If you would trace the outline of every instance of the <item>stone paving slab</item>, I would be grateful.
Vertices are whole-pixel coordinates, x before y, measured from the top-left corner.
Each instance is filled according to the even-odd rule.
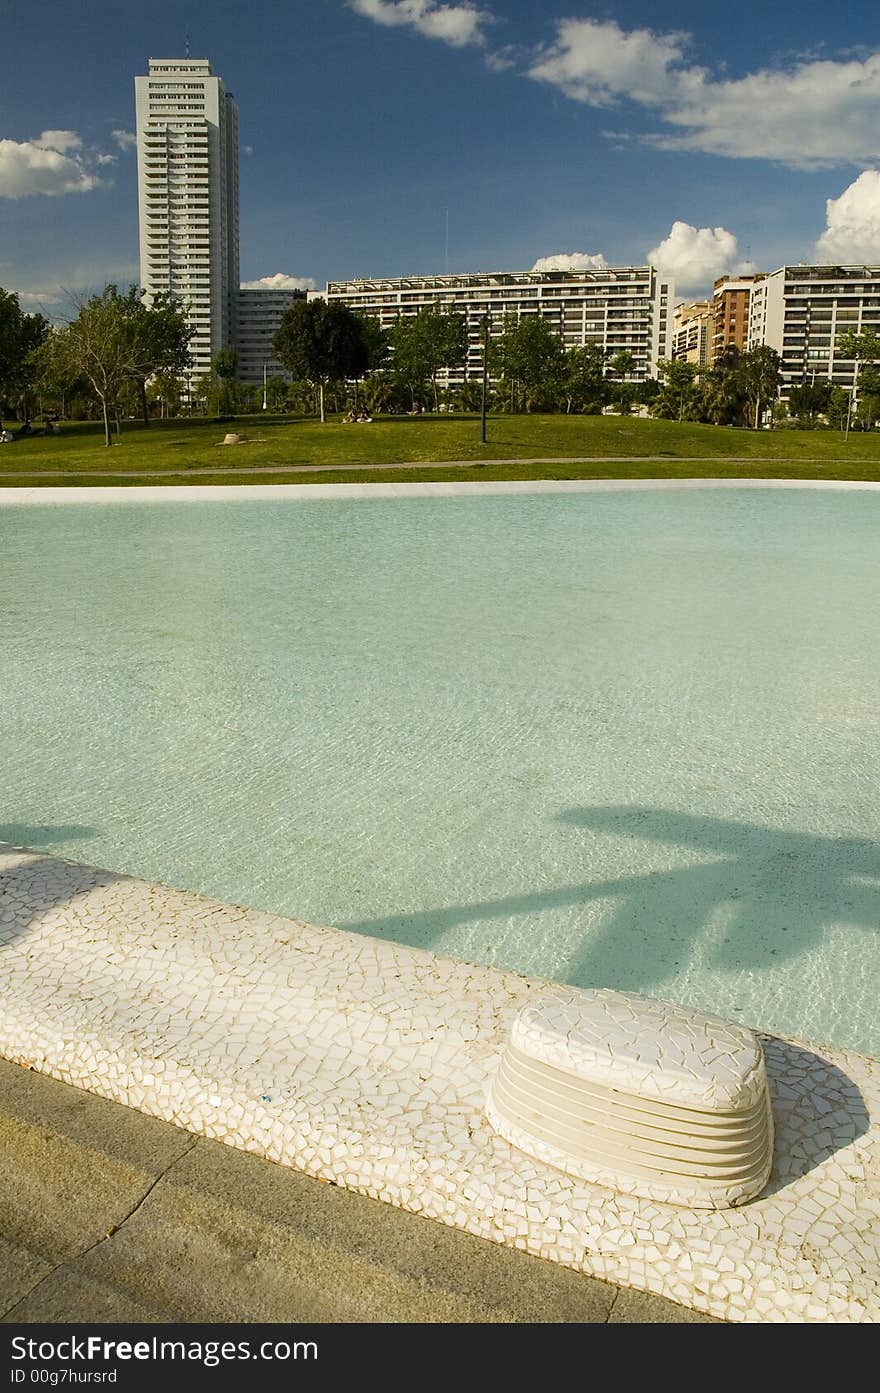
[[[24,1069],[0,1061],[0,1232],[7,1240],[56,1265],[102,1239],[110,1227],[121,1223],[167,1169],[193,1145],[193,1137],[177,1128],[128,1109],[98,1109],[89,1093],[52,1084]]]
[[[0,1235],[0,1313],[13,1308],[26,1298],[38,1285],[54,1271],[54,1265],[24,1246],[10,1242]]]

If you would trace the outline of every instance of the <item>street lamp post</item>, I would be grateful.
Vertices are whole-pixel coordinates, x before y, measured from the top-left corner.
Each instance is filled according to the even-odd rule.
[[[487,311],[483,316],[482,359],[482,386],[481,409],[481,443],[485,444],[487,440],[487,403],[488,369],[489,323],[489,316]]]
[[[267,410],[267,366],[264,362],[263,371],[263,384],[262,407],[263,412]]]

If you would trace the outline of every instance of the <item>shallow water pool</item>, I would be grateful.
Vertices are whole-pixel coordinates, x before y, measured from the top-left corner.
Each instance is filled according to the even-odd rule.
[[[0,838],[298,917],[576,983],[644,991],[712,1009],[749,1024],[880,1054],[880,802],[877,773],[880,750],[880,492],[647,490],[526,496],[186,503],[0,509]]]

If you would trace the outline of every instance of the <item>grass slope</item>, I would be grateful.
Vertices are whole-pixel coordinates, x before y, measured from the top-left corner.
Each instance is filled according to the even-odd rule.
[[[368,481],[473,478],[476,464],[481,479],[615,477],[689,477],[728,476],[880,480],[880,433],[853,433],[846,443],[839,432],[760,431],[631,418],[558,416],[490,416],[487,446],[480,444],[478,417],[385,418],[363,426],[291,418],[239,419],[231,427],[203,421],[155,422],[148,430],[129,422],[108,451],[98,425],[67,425],[59,437],[35,437],[0,446],[0,483],[8,486],[119,483]],[[249,436],[247,444],[228,448],[219,447],[227,429]],[[396,470],[391,465],[444,462],[442,468]]]

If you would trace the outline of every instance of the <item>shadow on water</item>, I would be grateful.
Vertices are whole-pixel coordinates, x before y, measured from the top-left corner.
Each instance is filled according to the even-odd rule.
[[[728,972],[776,967],[819,944],[828,925],[841,923],[876,932],[880,925],[880,845],[868,839],[823,837],[733,821],[637,806],[598,806],[567,809],[557,819],[564,827],[616,835],[623,842],[651,841],[682,849],[688,859],[678,866],[636,875],[594,879],[472,903],[444,906],[411,914],[342,923],[340,928],[424,947],[440,947],[443,936],[460,925],[484,919],[503,919],[605,900],[612,905],[600,926],[575,946],[563,977],[577,986],[612,985],[623,990],[650,990],[687,968],[698,942],[706,965]]]
[[[96,829],[79,826],[30,826],[22,824],[0,824],[0,949],[24,934],[49,911],[76,899],[100,886],[108,885],[122,878],[118,873],[58,859],[53,852],[45,850],[45,843],[59,843],[98,835]],[[27,852],[27,858],[13,865],[3,864],[3,853]],[[2,916],[10,909],[13,917],[9,919]],[[44,843],[42,849],[33,843]]]
[[[97,836],[97,830],[91,827],[76,825],[33,825],[17,823],[0,824],[0,843],[6,843],[18,847],[43,847],[47,842],[51,844],[83,840]]]
[[[620,839],[657,841],[711,859],[617,882],[617,904],[597,935],[582,945],[569,965],[569,979],[583,984],[596,978],[609,954],[628,957],[626,987],[647,987],[688,965],[696,942],[714,919],[714,928],[703,948],[706,965],[727,972],[772,968],[819,945],[829,925],[840,923],[875,932],[880,928],[880,845],[869,839],[824,837],[728,820],[635,806],[567,809],[558,820],[568,826],[617,835]]]
[[[529,915],[606,899],[610,907],[598,930],[586,935],[570,959],[564,979],[578,986],[604,985],[648,993],[688,965],[698,943],[705,962],[729,971],[765,969],[805,952],[819,942],[828,925],[838,923],[876,932],[880,924],[880,845],[867,839],[812,836],[752,824],[635,806],[569,808],[557,819],[564,827],[616,834],[621,840],[659,842],[705,859],[639,875],[583,882],[408,915],[342,924],[343,928],[424,947],[437,946],[445,933],[467,922]],[[775,1037],[762,1037],[774,1114],[775,1140],[773,1173],[762,1197],[783,1189],[867,1132],[870,1122],[860,1090],[844,1071],[806,1048]]]

